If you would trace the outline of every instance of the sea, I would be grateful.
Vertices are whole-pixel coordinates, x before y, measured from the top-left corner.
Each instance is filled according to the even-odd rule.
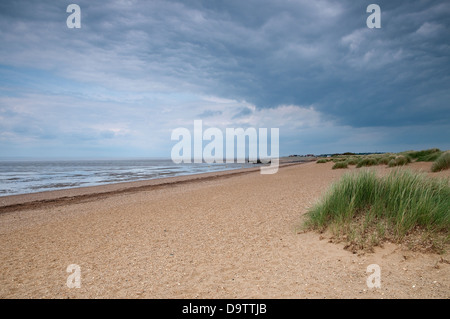
[[[95,160],[0,160],[0,196],[4,196],[73,188],[143,180],[147,180],[168,177],[220,171],[252,167],[258,164],[246,163],[186,163],[176,164],[170,159],[116,159],[110,160]]]

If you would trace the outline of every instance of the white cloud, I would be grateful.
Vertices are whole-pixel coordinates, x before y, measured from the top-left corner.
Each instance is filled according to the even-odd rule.
[[[416,34],[417,34],[421,36],[428,37],[436,35],[442,30],[445,28],[441,25],[436,23],[430,22],[432,23],[426,22],[425,23],[421,25],[419,29],[417,29]]]
[[[362,44],[365,40],[367,37],[369,30],[368,28],[363,28],[355,30],[349,34],[346,35],[341,38],[341,43],[348,46],[351,51],[356,51],[360,49]]]

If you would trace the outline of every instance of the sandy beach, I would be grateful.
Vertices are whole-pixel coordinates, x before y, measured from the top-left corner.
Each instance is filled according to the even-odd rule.
[[[356,169],[331,170],[332,163],[320,164],[310,163],[281,166],[277,174],[261,175],[258,168],[147,181],[7,197],[0,198],[0,298],[317,298],[450,298],[450,269],[448,253],[442,255],[411,251],[392,243],[376,248],[374,253],[355,254],[342,248],[344,244],[330,243],[326,237],[314,232],[299,232],[298,228],[306,211],[323,195],[327,188],[344,173]],[[370,264],[378,264],[381,269],[381,288],[368,288],[366,280],[369,275],[366,271]],[[66,285],[69,274],[66,270],[70,264],[79,265],[81,272],[81,288],[70,288]],[[408,168],[429,171],[431,163],[411,163]],[[449,176],[449,170],[441,173],[429,173],[438,176]],[[382,172],[390,170],[382,166],[374,168]]]

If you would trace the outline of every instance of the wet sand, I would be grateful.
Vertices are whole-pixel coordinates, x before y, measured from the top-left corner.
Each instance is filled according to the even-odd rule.
[[[318,164],[314,162],[281,167],[275,175],[261,175],[258,169],[212,173],[157,180],[0,198],[0,298],[450,298],[450,267],[448,254],[441,255],[408,251],[397,245],[389,243],[371,253],[357,255],[343,249],[343,244],[330,243],[315,232],[297,233],[303,215],[323,194],[329,185],[344,173],[355,169],[331,170],[332,163]],[[369,264],[378,264],[381,268],[381,288],[368,288],[365,281],[369,275],[366,271]],[[77,264],[81,270],[81,288],[68,288],[66,284],[69,273],[65,271],[70,264]],[[428,171],[431,163],[412,163],[409,168]],[[390,169],[383,167],[376,167],[382,172]],[[434,175],[449,175],[448,171]]]

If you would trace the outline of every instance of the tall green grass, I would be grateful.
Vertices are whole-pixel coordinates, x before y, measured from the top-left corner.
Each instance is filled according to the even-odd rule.
[[[317,163],[325,163],[331,161],[339,164],[332,167],[333,169],[349,167],[347,165],[356,165],[357,168],[374,166],[379,165],[388,165],[389,167],[402,166],[406,165],[412,162],[437,162],[440,157],[439,163],[433,164],[436,170],[440,170],[440,167],[448,167],[446,163],[446,157],[450,155],[441,156],[449,152],[444,152],[437,148],[426,149],[428,150],[414,151],[406,151],[398,153],[385,153],[362,155],[358,155],[350,153],[338,154],[333,155],[331,158],[318,159]],[[346,162],[347,166],[346,166],[341,162]]]
[[[376,158],[370,157],[366,157],[359,160],[356,166],[358,168],[365,166],[373,166],[378,164],[378,162]]]
[[[411,158],[408,156],[403,155],[399,155],[389,161],[388,164],[389,167],[399,166],[403,166],[406,165],[411,162]]]
[[[346,161],[338,161],[340,162],[336,162],[333,166],[332,169],[343,169],[348,168],[348,162]]]
[[[449,239],[450,213],[450,180],[446,178],[432,178],[423,173],[418,173],[403,169],[395,169],[385,176],[379,178],[374,171],[364,170],[351,174],[346,174],[330,188],[328,192],[322,200],[308,212],[304,226],[308,229],[315,229],[321,231],[329,228],[336,237],[344,239],[353,250],[370,249],[384,241],[389,240],[401,242],[412,234],[421,234],[420,244],[426,241],[433,251],[442,252]]]
[[[359,160],[357,157],[352,157],[347,160],[348,165],[357,165]]]
[[[378,165],[388,165],[391,160],[396,158],[394,157],[396,156],[391,155],[388,155],[384,156],[378,159]]]
[[[418,151],[408,151],[400,153],[401,154],[409,157],[419,162],[422,161],[431,162],[436,160],[442,153],[441,149],[436,148],[432,148],[430,149]]]
[[[448,152],[443,153],[436,159],[432,165],[431,170],[433,172],[441,171],[442,170],[449,169],[450,167],[450,151],[446,151]]]

